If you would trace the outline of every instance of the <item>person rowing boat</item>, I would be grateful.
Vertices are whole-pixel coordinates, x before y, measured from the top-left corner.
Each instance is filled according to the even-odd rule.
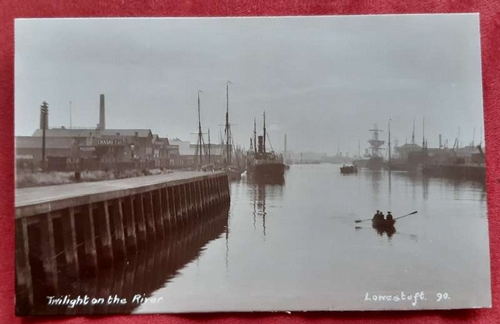
[[[383,212],[382,214],[378,209],[372,219],[374,221],[379,221],[384,220]]]
[[[372,224],[374,221],[378,221],[377,222],[381,220],[385,222],[386,220],[381,212],[377,210],[377,213],[372,217],[374,218],[358,220],[353,221],[356,223],[360,223],[366,221],[372,221]],[[388,212],[388,217],[390,214],[389,220],[393,222],[393,224],[394,224],[396,220],[416,214],[417,214],[417,211],[415,211],[408,214],[396,217],[397,218],[393,218],[391,212]],[[380,216],[381,214],[381,218]]]
[[[395,221],[390,211],[387,212],[387,215],[385,219],[383,213],[377,211],[372,220],[372,226],[375,227],[393,227],[395,223]]]

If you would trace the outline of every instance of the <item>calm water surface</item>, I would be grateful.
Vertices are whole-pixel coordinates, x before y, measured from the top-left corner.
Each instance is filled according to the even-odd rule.
[[[231,203],[228,225],[220,235],[203,246],[196,258],[177,271],[175,276],[151,295],[164,298],[156,304],[145,303],[136,309],[137,313],[156,312],[207,311],[365,309],[460,308],[490,305],[489,260],[486,191],[482,184],[454,181],[396,172],[362,170],[356,175],[341,175],[338,165],[322,164],[318,165],[293,165],[287,173],[284,184],[255,184],[245,179],[231,184]],[[377,209],[399,216],[417,210],[418,214],[399,220],[396,224],[396,234],[379,233],[371,227],[371,222],[355,224],[353,220],[370,218]],[[413,294],[424,290],[426,299],[414,306],[409,302],[383,302],[365,301],[366,292],[370,296],[382,294]],[[437,302],[437,293],[447,293],[449,298]]]

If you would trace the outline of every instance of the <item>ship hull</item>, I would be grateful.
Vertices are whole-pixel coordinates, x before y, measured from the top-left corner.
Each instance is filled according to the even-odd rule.
[[[271,164],[267,163],[265,164],[254,164],[249,166],[248,173],[255,179],[280,179],[284,178],[285,165],[280,163],[275,163]]]
[[[380,170],[384,168],[384,162],[382,158],[378,157],[373,157],[369,159],[369,160],[366,167],[371,170]]]
[[[412,171],[416,170],[416,166],[409,163],[405,161],[404,162],[396,161],[390,161],[392,162],[388,162],[387,167],[389,170],[394,171]]]
[[[358,159],[353,161],[353,165],[354,165],[359,168],[366,168],[369,160],[365,159]]]

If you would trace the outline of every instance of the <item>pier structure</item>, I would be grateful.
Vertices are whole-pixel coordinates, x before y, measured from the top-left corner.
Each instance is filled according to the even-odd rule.
[[[59,278],[95,277],[100,269],[111,268],[122,259],[135,255],[141,250],[171,236],[175,232],[194,226],[203,221],[215,211],[229,207],[230,198],[228,178],[225,172],[206,173],[202,172],[181,172],[170,174],[106,181],[82,183],[21,189],[16,190],[15,213],[16,265],[16,296],[24,300],[15,302],[24,305],[33,305],[33,285],[42,283],[45,295],[58,295]]]

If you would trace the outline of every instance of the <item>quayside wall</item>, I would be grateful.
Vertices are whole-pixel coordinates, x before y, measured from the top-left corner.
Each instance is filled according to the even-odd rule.
[[[21,299],[15,304],[26,305],[33,305],[33,285],[43,285],[43,291],[48,295],[55,295],[59,294],[58,281],[74,278],[95,277],[102,269],[111,268],[124,259],[169,238],[175,233],[207,221],[216,212],[228,208],[230,201],[229,184],[227,174],[223,172],[208,173],[202,172],[181,172],[172,174],[107,181],[21,189],[16,190],[15,216],[16,260],[16,297]]]

